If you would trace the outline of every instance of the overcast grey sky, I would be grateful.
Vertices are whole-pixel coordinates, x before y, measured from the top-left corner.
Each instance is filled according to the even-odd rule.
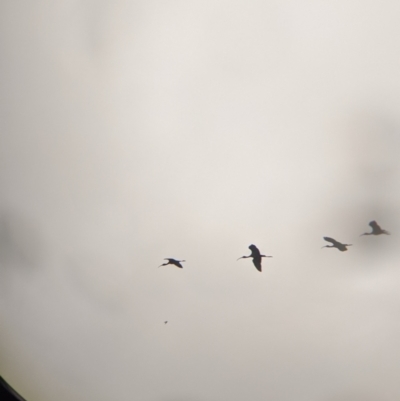
[[[156,1],[57,0],[21,1],[0,1],[0,339],[0,374],[29,401],[107,401],[111,400],[170,401],[394,401],[399,399],[400,225],[399,153],[400,149],[400,3],[394,0]],[[255,269],[250,259],[237,260],[253,243],[273,259],[264,259],[262,274]],[[323,248],[323,235],[354,245],[346,252]],[[359,236],[375,218],[392,236]],[[157,268],[167,256],[186,260],[183,270],[172,266]]]

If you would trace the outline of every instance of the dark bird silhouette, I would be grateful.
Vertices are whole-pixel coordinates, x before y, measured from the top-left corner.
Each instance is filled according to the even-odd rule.
[[[321,249],[325,247],[337,248],[339,250],[343,252],[343,251],[347,251],[347,247],[350,246],[352,246],[352,244],[343,244],[339,242],[332,238],[328,237],[323,237],[324,240],[333,244],[334,245],[327,245],[322,247]]]
[[[263,256],[264,257],[273,257],[271,256],[261,255],[259,249],[253,244],[249,246],[249,248],[251,251],[251,255],[247,256],[243,256],[237,259],[238,260],[244,258],[253,258],[253,263],[255,267],[256,267],[258,271],[262,272],[262,268],[261,264]]]
[[[183,267],[180,262],[185,262],[185,260],[176,260],[172,258],[164,258],[164,260],[168,260],[168,262],[161,265],[159,267],[167,265],[172,264],[180,268],[184,268]]]
[[[165,321],[164,324],[167,324],[168,322],[169,321]]]
[[[390,235],[390,234],[388,231],[384,230],[378,225],[376,221],[371,221],[368,225],[372,228],[372,232],[362,234],[359,236],[368,235],[379,235],[383,234]]]

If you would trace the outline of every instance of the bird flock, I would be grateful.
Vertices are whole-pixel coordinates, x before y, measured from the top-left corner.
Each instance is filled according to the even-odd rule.
[[[252,258],[254,265],[259,272],[262,272],[262,258],[266,257],[271,258],[273,257],[271,256],[262,255],[257,247],[253,243],[248,247],[251,251],[251,254],[248,256],[243,256],[237,259],[237,260],[245,258]],[[322,248],[328,247],[329,248],[337,248],[338,250],[343,252],[348,250],[347,247],[353,244],[344,244],[330,237],[323,237],[324,240],[332,244],[323,246]],[[376,221],[372,221],[368,224],[372,229],[372,231],[361,234],[360,236],[367,235],[381,235],[383,234],[390,235],[390,233],[380,227]],[[168,262],[162,264],[158,267],[169,265],[173,265],[179,268],[183,268],[181,262],[185,262],[185,260],[179,260],[172,258],[165,258]]]

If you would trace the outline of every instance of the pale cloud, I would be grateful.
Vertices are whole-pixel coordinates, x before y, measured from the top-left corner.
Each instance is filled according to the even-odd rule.
[[[399,5],[394,1],[341,1],[326,3],[311,1],[127,1],[105,2],[63,0],[56,3],[43,0],[35,3],[3,1],[0,14],[2,62],[1,68],[0,209],[1,345],[0,373],[28,400],[125,400],[172,401],[261,400],[334,401],[338,399],[392,401],[400,396],[396,369],[399,357],[398,290],[399,175],[398,171],[400,86],[397,57],[400,38],[397,20]],[[249,259],[236,261],[252,242],[273,259],[265,259],[260,274]],[[382,237],[360,237],[374,218],[393,235]],[[324,235],[353,245],[348,252],[322,248]],[[185,259],[184,269],[160,265],[166,257]]]

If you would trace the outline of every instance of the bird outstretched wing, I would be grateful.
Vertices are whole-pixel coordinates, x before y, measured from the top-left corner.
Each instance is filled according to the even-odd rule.
[[[337,241],[334,239],[330,237],[323,237],[324,240],[333,244],[334,245],[340,244],[337,242],[339,241]]]
[[[381,230],[381,228],[377,223],[376,221],[371,221],[369,224],[370,227],[374,230],[379,230],[377,231]]]
[[[252,256],[255,257],[256,257],[260,256],[260,252],[258,248],[254,245],[253,244],[248,247],[252,252]]]
[[[255,266],[258,271],[262,272],[261,259],[262,258],[257,259],[259,258],[254,258],[253,261],[254,266]]]

